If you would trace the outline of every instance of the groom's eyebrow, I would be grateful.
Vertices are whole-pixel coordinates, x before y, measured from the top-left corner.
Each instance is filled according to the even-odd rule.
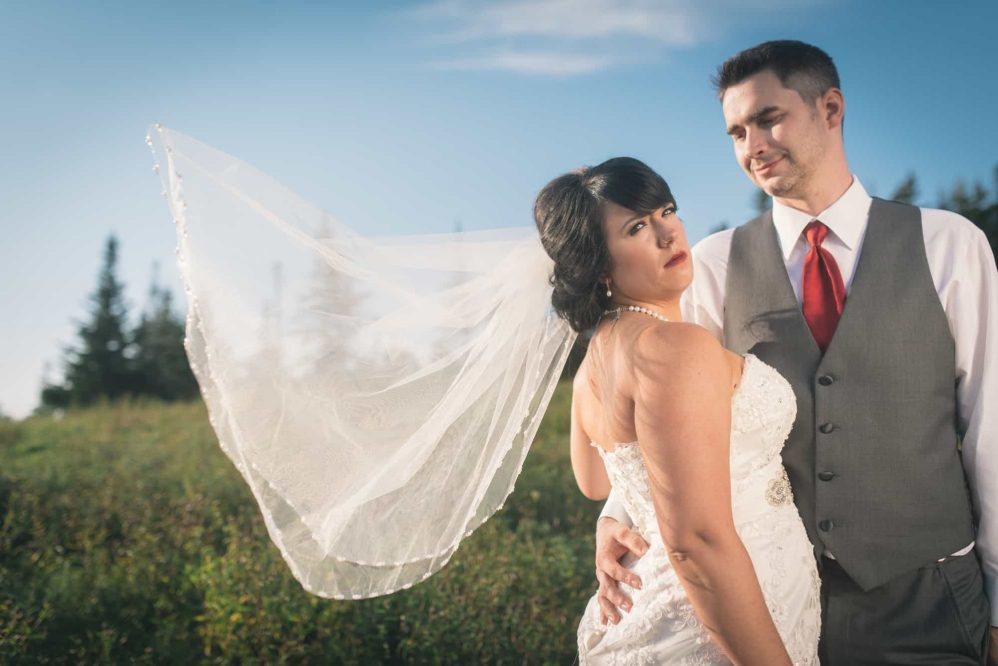
[[[779,108],[775,106],[767,106],[750,115],[747,119],[746,123],[751,124],[755,123],[766,115],[777,112]],[[729,135],[733,134],[741,125],[734,124],[727,127],[727,132]]]

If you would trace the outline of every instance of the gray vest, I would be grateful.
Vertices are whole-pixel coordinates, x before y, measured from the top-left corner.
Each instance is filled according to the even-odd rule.
[[[959,453],[956,426],[955,345],[928,267],[919,208],[874,198],[853,283],[833,339],[823,356],[811,334],[789,281],[770,211],[735,230],[730,251],[724,313],[725,346],[737,353],[751,353],[778,370],[791,384],[797,397],[798,415],[782,455],[801,516],[818,555],[827,548],[862,589],[871,590],[895,576],[956,552],[974,539],[971,503]]]

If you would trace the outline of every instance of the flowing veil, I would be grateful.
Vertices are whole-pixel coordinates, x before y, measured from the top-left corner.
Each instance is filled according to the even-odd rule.
[[[252,489],[272,538],[297,579],[308,591],[325,597],[357,599],[390,593],[425,579],[447,563],[462,540],[500,508],[513,487],[576,335],[550,308],[552,266],[534,228],[385,237],[362,236],[249,165],[178,132],[156,125],[147,136],[178,231],[177,253],[187,297],[186,350],[221,446]]]

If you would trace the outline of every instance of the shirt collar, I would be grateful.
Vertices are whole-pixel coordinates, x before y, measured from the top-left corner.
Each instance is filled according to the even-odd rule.
[[[850,250],[854,250],[861,240],[866,227],[869,210],[872,200],[858,179],[854,176],[851,186],[834,202],[825,210],[815,217],[773,200],[773,219],[785,260],[789,260],[790,255],[805,227],[813,220],[818,219]]]

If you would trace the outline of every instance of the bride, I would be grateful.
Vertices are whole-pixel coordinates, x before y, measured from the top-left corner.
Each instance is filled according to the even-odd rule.
[[[705,329],[681,321],[679,301],[692,279],[691,256],[674,199],[664,179],[636,159],[618,158],[556,178],[536,197],[535,216],[545,249],[554,261],[552,303],[575,330],[596,329],[574,382],[570,455],[578,487],[591,499],[606,499],[611,485],[623,494],[625,506],[651,548],[635,567],[644,587],[632,591],[633,610],[616,623],[608,624],[593,596],[578,629],[581,663],[663,663],[816,664],[820,617],[818,580],[812,548],[795,506],[779,453],[795,419],[796,403],[790,386],[777,372],[751,355],[743,358],[723,349]]]
[[[580,487],[590,497],[604,497],[611,483],[623,493],[628,511],[651,546],[633,570],[646,584],[633,592],[635,610],[618,623],[605,625],[593,599],[578,628],[583,663],[815,663],[819,616],[815,565],[778,456],[794,415],[794,396],[781,377],[758,359],[733,357],[697,327],[679,322],[678,299],[691,280],[689,250],[666,182],[639,161],[621,158],[556,179],[537,197],[535,229],[377,237],[357,233],[252,167],[179,133],[157,125],[147,138],[178,230],[178,256],[188,304],[185,346],[220,444],[252,490],[272,539],[304,589],[324,597],[356,600],[409,588],[445,566],[464,538],[497,511],[509,496],[578,331],[597,326],[585,363],[575,381],[570,455]]]

